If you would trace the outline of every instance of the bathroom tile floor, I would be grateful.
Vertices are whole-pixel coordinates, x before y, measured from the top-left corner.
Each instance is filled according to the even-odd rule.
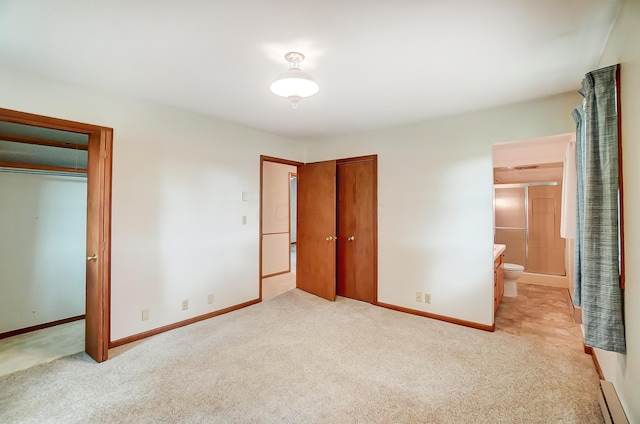
[[[291,247],[290,272],[263,279],[262,282],[262,300],[264,301],[281,294],[296,287],[296,259],[297,255],[296,250],[296,244],[292,244]]]
[[[497,331],[501,331],[549,344],[570,349],[575,349],[583,352],[583,335],[579,324],[574,323],[569,302],[568,289],[522,283],[518,283],[518,297],[504,297],[496,313],[495,322]]]
[[[290,272],[288,273],[279,275],[272,277],[266,278],[262,280],[262,300],[265,301],[281,294],[296,287],[296,276],[295,272]]]

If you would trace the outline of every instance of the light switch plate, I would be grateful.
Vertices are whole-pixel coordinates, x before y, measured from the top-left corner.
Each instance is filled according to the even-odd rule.
[[[242,193],[242,201],[248,201],[248,192],[244,191]]]

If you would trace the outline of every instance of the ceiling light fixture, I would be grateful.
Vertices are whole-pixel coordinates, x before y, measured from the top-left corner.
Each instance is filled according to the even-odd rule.
[[[292,103],[292,107],[296,108],[299,101],[303,98],[311,96],[315,94],[319,91],[319,85],[310,75],[299,68],[299,63],[303,61],[305,57],[302,53],[296,52],[288,52],[284,57],[289,63],[289,69],[277,77],[275,81],[271,84],[270,88],[273,93],[279,96],[288,98]]]

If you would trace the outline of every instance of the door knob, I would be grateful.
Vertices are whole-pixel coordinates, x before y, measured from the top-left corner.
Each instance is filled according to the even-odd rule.
[[[94,256],[88,256],[87,258],[87,262],[92,262],[90,261],[96,262],[97,260],[97,254],[92,255]]]
[[[332,239],[334,241],[336,241],[338,239],[337,236],[333,236]]]
[[[350,241],[350,242],[355,240],[355,237],[354,236],[350,236],[349,238],[348,236],[348,241]]]
[[[332,236],[327,236],[329,237],[325,237],[326,242],[327,241],[331,241],[332,240]]]

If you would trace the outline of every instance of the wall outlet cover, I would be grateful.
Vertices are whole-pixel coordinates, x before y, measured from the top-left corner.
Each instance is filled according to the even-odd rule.
[[[183,311],[188,309],[188,300],[183,300],[182,303],[182,309]]]
[[[416,301],[418,302],[422,302],[422,293],[420,292],[416,292]]]

